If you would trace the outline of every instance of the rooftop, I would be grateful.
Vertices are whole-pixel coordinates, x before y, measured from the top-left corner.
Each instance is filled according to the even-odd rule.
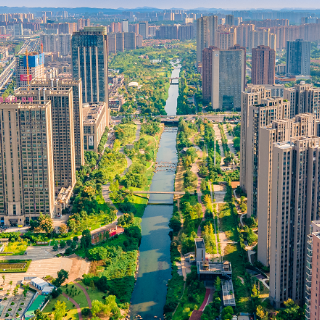
[[[103,112],[104,112],[105,104],[104,102],[100,102],[98,103],[90,103],[83,104],[83,124],[86,125],[91,125],[95,123]]]
[[[235,299],[234,291],[233,286],[232,280],[225,280],[222,285],[223,301],[224,306],[236,306]]]
[[[222,262],[224,263],[217,262],[211,263],[207,261],[202,262],[201,260],[199,263],[198,261],[198,273],[202,274],[205,273],[227,274],[232,274],[232,272],[231,263],[227,261]]]
[[[197,248],[205,248],[205,244],[203,239],[201,238],[196,238],[195,240],[195,244]]]

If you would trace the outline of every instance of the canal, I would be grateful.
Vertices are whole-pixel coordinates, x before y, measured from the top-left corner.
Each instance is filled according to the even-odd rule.
[[[137,280],[132,296],[130,314],[132,320],[138,315],[145,319],[163,318],[163,309],[166,299],[167,287],[167,283],[171,276],[170,249],[169,227],[168,225],[173,212],[173,195],[155,195],[150,195],[149,202],[146,208],[143,216],[141,225],[142,231],[142,239],[140,247],[139,268]],[[177,130],[173,128],[165,128],[160,140],[159,149],[157,155],[157,163],[163,162],[172,164],[176,164],[178,160],[176,148],[176,140]],[[174,191],[174,185],[175,171],[164,166],[157,169],[154,175],[150,189],[152,191]],[[169,86],[169,93],[165,108],[168,115],[176,115],[178,93],[178,85],[174,84]],[[180,69],[179,61],[177,61],[172,72],[171,78],[179,77]]]

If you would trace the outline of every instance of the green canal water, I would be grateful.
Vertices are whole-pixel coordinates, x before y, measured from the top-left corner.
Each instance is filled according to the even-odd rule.
[[[133,320],[138,314],[144,319],[155,319],[155,316],[163,319],[163,309],[166,300],[167,286],[167,282],[171,277],[170,244],[169,229],[168,225],[173,212],[173,195],[156,195],[152,194],[149,199],[149,203],[145,210],[142,220],[141,226],[142,230],[142,239],[140,247],[139,268],[138,275],[131,301],[130,316]],[[161,138],[157,158],[157,162],[169,162],[175,165],[178,160],[176,148],[176,140],[177,130],[173,128],[165,128]],[[174,184],[175,170],[164,168],[159,168],[154,175],[150,189],[152,191],[174,191]],[[166,110],[168,114],[175,115],[177,105],[178,89],[178,85],[171,85],[169,89],[169,96],[166,105]],[[180,68],[175,68],[172,73],[172,77],[179,77]]]

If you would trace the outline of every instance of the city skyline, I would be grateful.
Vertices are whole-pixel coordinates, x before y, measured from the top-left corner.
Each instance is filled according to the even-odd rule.
[[[33,0],[28,3],[28,7],[25,6],[25,2],[21,0],[16,0],[11,2],[11,6],[0,6],[0,10],[4,8],[8,9],[16,7],[27,8],[62,8],[66,9],[81,8],[125,10],[128,9],[139,10],[161,10],[165,9],[172,10],[182,10],[186,9],[199,10],[238,10],[240,9],[245,10],[266,9],[277,10],[281,9],[286,10],[309,10],[320,9],[320,8],[316,1],[312,0],[304,1],[303,4],[299,1],[289,1],[289,0],[278,2],[274,0],[269,1],[267,6],[263,1],[260,6],[256,1],[251,0],[247,1],[245,5],[239,6],[239,2],[235,0],[232,0],[222,7],[218,6],[212,6],[212,2],[206,0],[201,2],[202,6],[194,7],[194,1],[189,0],[176,2],[176,6],[172,8],[172,2],[168,0],[162,1],[160,6],[157,2],[157,6],[152,6],[148,0],[141,0],[137,2],[135,7],[132,6],[132,2],[128,0],[123,0],[120,7],[115,5],[111,1],[106,3],[105,1],[99,0],[90,1],[90,7],[86,5],[88,1],[80,0],[69,0],[67,8],[65,5],[65,1],[61,0],[57,0],[55,3],[55,7],[46,7],[41,5],[44,3],[39,0]]]

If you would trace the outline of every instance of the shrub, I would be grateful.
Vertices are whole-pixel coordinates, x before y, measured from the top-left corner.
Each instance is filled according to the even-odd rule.
[[[14,302],[11,302],[11,305],[14,305]]]
[[[66,242],[63,240],[61,240],[60,243],[60,247],[63,248],[66,246]]]
[[[8,311],[12,311],[12,308],[9,308]]]
[[[68,246],[71,246],[72,242],[72,240],[68,239],[66,242]]]
[[[53,250],[56,251],[58,250],[58,245],[56,243],[53,247]]]
[[[21,311],[22,309],[23,308],[19,308],[18,311]]]
[[[72,248],[70,247],[69,247],[65,250],[65,254],[67,255],[71,255],[73,252]]]
[[[9,314],[7,313],[6,312],[5,317],[9,317]]]
[[[89,308],[86,308],[82,309],[81,313],[83,316],[87,316],[91,315],[91,310]]]

